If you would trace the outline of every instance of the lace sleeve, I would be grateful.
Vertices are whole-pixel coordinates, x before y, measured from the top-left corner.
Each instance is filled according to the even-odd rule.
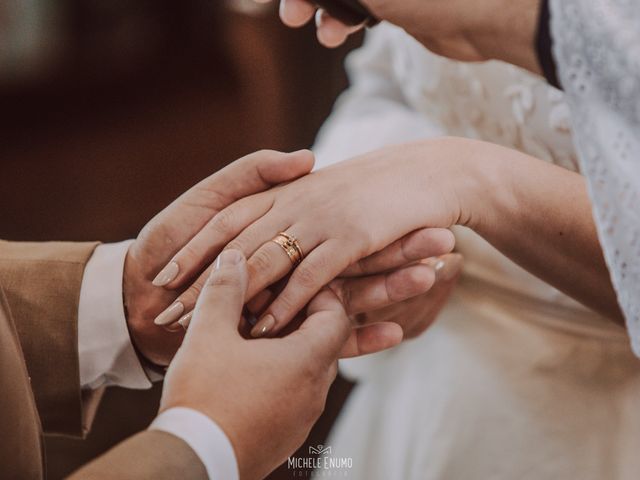
[[[587,177],[600,239],[618,297],[619,304],[625,315],[635,354],[640,355],[640,2],[636,0],[552,0],[552,31],[554,38],[554,52],[560,76],[572,113],[574,128],[574,138],[580,159],[583,174]]]

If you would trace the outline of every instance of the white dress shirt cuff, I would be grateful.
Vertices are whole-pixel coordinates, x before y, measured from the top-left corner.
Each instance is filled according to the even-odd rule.
[[[162,412],[152,423],[148,429],[164,431],[180,438],[187,443],[200,459],[204,465],[210,479],[239,480],[238,466],[232,444],[222,429],[207,416],[200,412],[189,408],[175,407]]]
[[[117,386],[134,389],[146,389],[151,387],[152,383],[142,366],[130,338],[123,305],[123,293],[122,288],[124,264],[128,249],[133,241],[126,241],[121,243],[101,245],[97,247],[85,268],[81,289],[78,314],[78,334],[81,388],[93,390],[105,386]]]

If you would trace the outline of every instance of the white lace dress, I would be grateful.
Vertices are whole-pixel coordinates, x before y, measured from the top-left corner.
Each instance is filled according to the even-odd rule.
[[[334,455],[354,458],[347,478],[367,480],[384,479],[505,479],[636,479],[640,470],[640,361],[633,355],[626,332],[522,270],[469,230],[457,229],[458,248],[467,257],[463,279],[437,323],[424,335],[389,352],[342,363],[342,372],[358,381],[328,441]],[[399,29],[383,24],[371,32],[364,47],[350,57],[348,66],[353,86],[342,96],[314,146],[321,166],[388,144],[445,134],[483,139],[517,149],[572,170],[579,168],[572,140],[570,115],[562,93],[547,86],[545,82],[515,67],[496,62],[481,64],[461,64],[434,56]]]

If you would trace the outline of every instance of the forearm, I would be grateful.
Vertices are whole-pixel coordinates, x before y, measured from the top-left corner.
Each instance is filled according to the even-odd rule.
[[[623,322],[599,242],[585,181],[582,176],[516,151],[486,143],[474,142],[474,153],[468,167],[475,181],[472,188],[462,195],[462,222],[477,232],[507,256],[527,270],[575,299],[614,320]]]
[[[536,35],[538,30],[541,2],[537,0],[511,0],[506,3],[502,0],[494,0],[494,8],[489,8],[480,2],[474,2],[472,9],[469,13],[469,26],[468,31],[472,32],[472,40],[485,58],[496,59],[524,68],[533,73],[542,74],[542,69],[538,60],[535,48]],[[496,15],[496,11],[501,11],[501,15]]]

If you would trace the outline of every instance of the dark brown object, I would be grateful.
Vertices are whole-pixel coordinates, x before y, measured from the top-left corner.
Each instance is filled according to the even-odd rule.
[[[357,0],[316,0],[315,3],[327,11],[333,17],[350,26],[354,26],[364,24],[368,26],[373,26],[379,22],[364,5]]]

